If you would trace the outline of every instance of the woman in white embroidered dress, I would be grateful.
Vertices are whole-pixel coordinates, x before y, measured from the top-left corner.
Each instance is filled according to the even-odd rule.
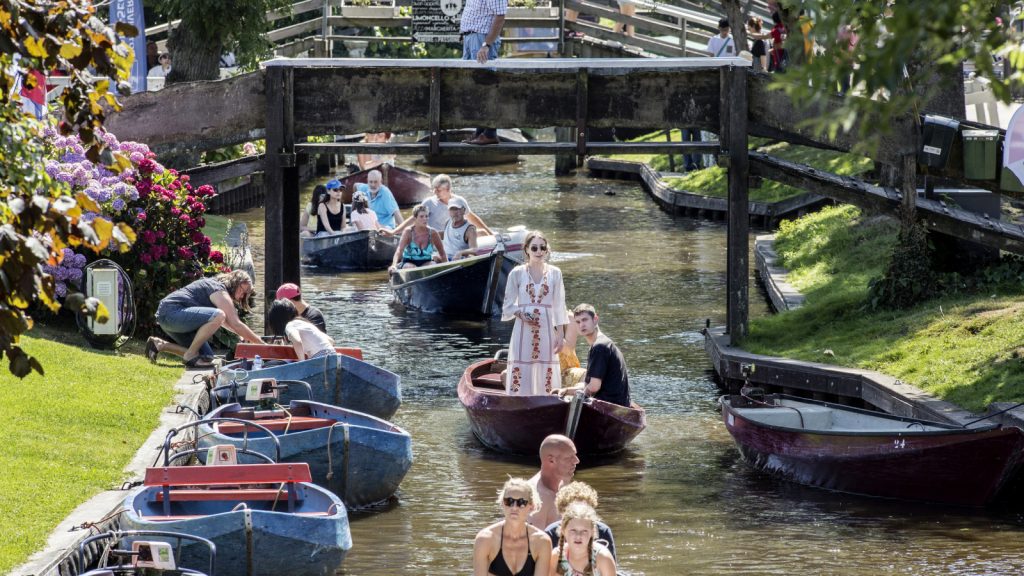
[[[569,322],[566,310],[562,272],[548,263],[550,247],[542,232],[532,231],[527,234],[524,244],[526,263],[515,267],[508,276],[502,314],[502,321],[515,320],[513,332],[509,347],[509,358],[505,382],[507,393],[515,395],[543,395],[559,387],[561,378],[558,355],[564,344],[564,328]]]

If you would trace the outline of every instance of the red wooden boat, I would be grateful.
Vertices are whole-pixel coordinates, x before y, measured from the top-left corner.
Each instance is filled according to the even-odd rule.
[[[578,454],[603,455],[620,451],[646,427],[645,410],[634,403],[630,408],[591,398],[571,401],[554,396],[511,396],[506,393],[499,374],[507,366],[505,361],[489,359],[474,363],[465,370],[458,386],[459,398],[465,409],[474,435],[488,448],[504,453],[536,455],[543,439],[551,434],[564,434],[573,438]]]
[[[991,501],[1024,461],[1024,433],[1019,428],[990,425],[969,428],[917,419],[900,417],[834,404],[779,395],[770,395],[761,400],[733,394],[721,398],[723,420],[745,459],[758,468],[798,483],[833,490],[871,496],[981,507]]]
[[[264,360],[298,360],[293,347],[289,345],[273,344],[257,344],[240,342],[236,346],[234,353],[234,358],[239,359],[254,359],[257,354]],[[362,360],[363,356],[360,348],[346,347],[336,347],[335,351],[339,354]]]
[[[369,171],[376,169],[382,172],[382,184],[389,188],[400,206],[410,206],[420,203],[432,195],[429,176],[419,172],[385,164],[376,167],[356,172],[340,179],[343,186],[343,203],[350,203],[356,184],[361,183],[366,184]]]

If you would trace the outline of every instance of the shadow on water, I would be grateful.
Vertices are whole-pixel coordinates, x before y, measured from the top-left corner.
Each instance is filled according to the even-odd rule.
[[[491,226],[525,225],[545,231],[564,276],[569,306],[585,301],[596,305],[605,331],[619,343],[629,363],[633,398],[647,409],[648,428],[622,453],[603,459],[584,458],[575,476],[599,490],[601,515],[614,530],[621,568],[635,575],[852,574],[1024,574],[1024,522],[1017,511],[940,508],[857,497],[797,486],[760,473],[745,465],[721,421],[700,330],[708,319],[717,326],[725,321],[725,229],[723,224],[673,217],[660,211],[635,184],[583,178],[553,179],[551,160],[531,158],[503,172],[485,169],[454,175],[456,189]],[[539,463],[536,458],[511,458],[489,452],[473,437],[455,390],[464,368],[506,346],[512,325],[495,320],[456,320],[406,310],[395,303],[384,272],[337,274],[303,268],[304,298],[324,311],[330,332],[339,343],[360,345],[367,360],[401,375],[404,401],[394,421],[413,434],[415,461],[394,502],[375,511],[352,513],[353,548],[341,572],[347,576],[469,573],[474,534],[499,517],[495,492],[508,476],[533,476]],[[237,218],[249,224],[257,258],[262,252],[262,210],[253,210]],[[751,277],[751,316],[769,313]],[[585,359],[586,348],[582,341],[577,352]]]

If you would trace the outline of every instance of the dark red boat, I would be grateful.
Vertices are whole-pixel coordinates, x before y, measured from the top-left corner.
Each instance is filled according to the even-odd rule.
[[[536,455],[544,438],[551,434],[564,434],[573,438],[578,454],[603,455],[620,451],[646,427],[645,410],[634,403],[630,408],[591,398],[571,401],[554,396],[512,396],[506,393],[499,374],[506,366],[506,361],[489,359],[474,363],[465,370],[458,386],[459,398],[465,409],[474,435],[488,448],[503,453]]]
[[[835,404],[780,395],[769,395],[760,400],[733,394],[721,398],[723,420],[745,459],[758,468],[798,483],[833,490],[871,496],[971,506],[983,506],[991,501],[1024,461],[1024,432],[1019,428],[990,425],[969,428],[917,419],[899,417]]]
[[[343,202],[349,204],[357,183],[366,183],[368,174],[373,169],[381,171],[382,175],[382,182],[393,194],[397,203],[402,207],[418,204],[432,195],[429,176],[419,172],[385,164],[370,169],[358,171],[340,179],[343,185]]]

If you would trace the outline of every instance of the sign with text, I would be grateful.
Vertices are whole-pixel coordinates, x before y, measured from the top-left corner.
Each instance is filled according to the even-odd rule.
[[[110,21],[112,25],[118,22],[122,22],[132,25],[138,30],[138,34],[133,38],[119,38],[131,46],[134,51],[134,60],[131,70],[131,83],[132,93],[146,92],[147,88],[147,57],[145,27],[142,6],[142,0],[113,0],[110,4]]]
[[[461,43],[461,38],[459,32],[463,4],[463,0],[412,0],[412,36],[417,42],[434,43]]]

